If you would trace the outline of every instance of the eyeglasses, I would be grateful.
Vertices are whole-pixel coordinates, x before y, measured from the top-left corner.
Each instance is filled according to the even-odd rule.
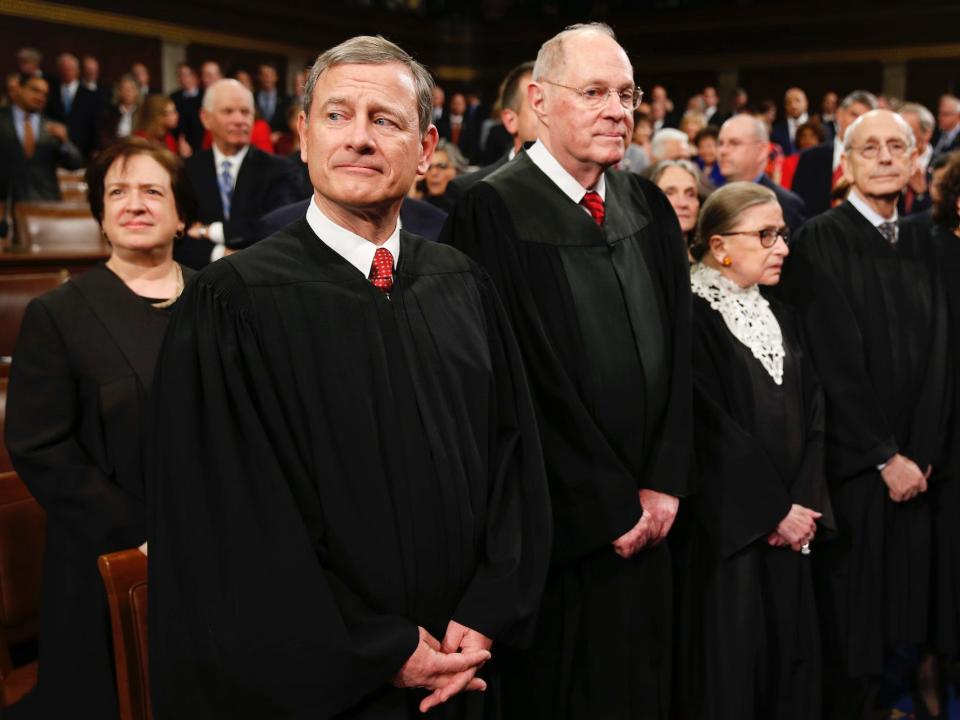
[[[641,102],[643,97],[643,92],[639,87],[635,87],[621,90],[598,85],[592,85],[582,88],[573,87],[546,80],[542,82],[573,91],[578,94],[585,105],[591,108],[598,109],[605,104],[609,95],[614,94],[623,108],[629,110],[635,110]]]
[[[750,235],[758,237],[763,248],[770,248],[774,246],[778,238],[782,238],[785,243],[789,243],[790,235],[790,229],[786,226],[779,228],[767,228],[751,231],[734,231],[716,234],[723,236]]]
[[[878,143],[868,143],[862,146],[850,148],[859,153],[864,159],[874,159],[880,156],[882,145]],[[886,147],[891,157],[903,157],[911,147],[906,143],[898,140],[891,140],[886,143]]]

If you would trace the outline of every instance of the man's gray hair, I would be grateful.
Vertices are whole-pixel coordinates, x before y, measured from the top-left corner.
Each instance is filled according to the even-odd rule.
[[[571,25],[545,42],[539,50],[533,69],[533,80],[538,82],[559,75],[565,66],[565,61],[563,44],[565,40],[574,35],[589,33],[605,35],[616,41],[616,37],[611,27],[604,23],[592,22]]]
[[[204,93],[202,101],[202,108],[208,112],[213,112],[217,97],[222,89],[229,87],[234,87],[242,90],[248,96],[250,107],[254,109],[255,105],[253,93],[245,86],[237,80],[230,78],[223,78],[216,81],[209,86]]]
[[[873,112],[889,112],[891,116],[902,131],[907,146],[908,152],[912,150],[916,147],[916,140],[912,129],[905,119],[899,114],[892,111],[880,109],[861,114],[846,130],[843,141],[844,153],[848,155],[853,146],[853,140],[859,127],[864,121],[864,119],[872,116]]]
[[[735,122],[749,121],[755,141],[759,143],[764,144],[769,142],[769,132],[765,123],[759,116],[742,113],[733,116],[724,122],[722,127]]]
[[[853,104],[861,104],[866,106],[872,110],[877,109],[879,105],[875,95],[865,90],[855,90],[844,97],[840,104],[840,108],[846,109],[850,108]]]
[[[415,60],[406,51],[379,35],[377,36],[357,36],[327,50],[318,57],[311,69],[305,85],[303,105],[304,113],[309,117],[315,87],[322,73],[331,67],[342,64],[364,64],[368,65],[401,64],[408,68],[414,80],[420,133],[425,134],[432,122],[432,92],[434,85],[433,79],[424,66]]]
[[[931,111],[923,105],[913,102],[906,102],[900,108],[898,113],[902,115],[908,113],[917,115],[922,132],[929,132],[933,130],[935,126],[935,119]]]
[[[79,67],[79,61],[76,55],[66,52],[59,54],[56,60],[56,63],[58,67],[65,62],[69,62]]]
[[[678,141],[689,147],[689,138],[683,131],[673,128],[663,128],[655,133],[651,139],[650,154],[653,159],[657,161],[663,158],[663,153],[666,148],[667,143],[671,141]]]

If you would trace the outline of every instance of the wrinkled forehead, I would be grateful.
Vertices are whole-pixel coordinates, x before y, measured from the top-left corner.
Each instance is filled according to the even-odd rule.
[[[890,117],[881,116],[879,117],[868,117],[862,120],[858,126],[854,128],[853,143],[857,145],[872,143],[884,143],[894,140],[899,140],[909,144],[913,138],[908,135],[907,128],[905,128]]]
[[[373,102],[400,112],[417,113],[417,98],[416,85],[411,69],[400,63],[367,64],[363,63],[340,63],[327,68],[319,77],[314,91],[313,104],[320,105],[331,102],[350,103],[364,101]]]
[[[564,61],[562,73],[567,83],[578,86],[592,83],[615,87],[632,86],[634,82],[632,66],[625,50],[612,38],[604,34],[591,32],[590,33],[576,34],[564,40],[562,47]]]

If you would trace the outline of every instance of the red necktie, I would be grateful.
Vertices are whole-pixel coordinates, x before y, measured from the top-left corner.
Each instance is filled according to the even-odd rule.
[[[587,208],[591,216],[598,226],[602,226],[605,218],[605,212],[604,201],[598,193],[593,191],[588,191],[583,197],[580,203]]]
[[[833,172],[832,176],[831,185],[831,190],[836,189],[838,185],[844,177],[843,166],[841,162]]]
[[[383,247],[381,247],[376,250],[370,272],[369,277],[372,284],[385,294],[389,293],[393,284],[393,257],[390,251]]]
[[[30,115],[25,113],[25,117],[23,131],[23,152],[26,159],[31,159],[35,153],[36,147],[36,141]]]

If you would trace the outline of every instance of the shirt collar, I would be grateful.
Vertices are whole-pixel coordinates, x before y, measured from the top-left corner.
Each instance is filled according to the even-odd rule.
[[[231,156],[224,155],[214,142],[212,145],[216,171],[218,176],[222,171],[222,165],[225,160],[229,160],[231,164],[231,170],[235,177],[249,149],[249,145],[245,147],[235,154]]]
[[[70,83],[64,84],[61,86],[62,90],[66,90],[70,92],[71,95],[75,93],[78,88],[80,83],[78,79]]]
[[[400,248],[400,227],[399,216],[396,226],[390,236],[382,245],[378,246],[372,242],[339,225],[325,215],[317,205],[315,196],[311,201],[307,210],[306,219],[312,230],[326,245],[356,268],[364,277],[368,277],[372,266],[375,253],[378,247],[383,247],[390,251],[393,257],[395,269],[399,260]]]
[[[928,143],[923,153],[918,156],[918,163],[922,171],[926,172],[933,155],[933,147],[931,143]]]
[[[533,163],[557,185],[560,190],[574,202],[579,204],[588,190],[583,187],[556,159],[545,146],[539,140],[526,151]],[[605,179],[602,173],[596,185],[593,189],[605,202]]]
[[[787,117],[788,126],[797,127],[802,124],[808,121],[808,113],[804,113],[797,118]]]
[[[872,208],[865,201],[854,186],[849,192],[848,199],[851,204],[869,222],[875,227],[879,227],[882,224],[890,222],[896,223],[898,220],[898,213],[896,207],[891,218],[884,218]]]

